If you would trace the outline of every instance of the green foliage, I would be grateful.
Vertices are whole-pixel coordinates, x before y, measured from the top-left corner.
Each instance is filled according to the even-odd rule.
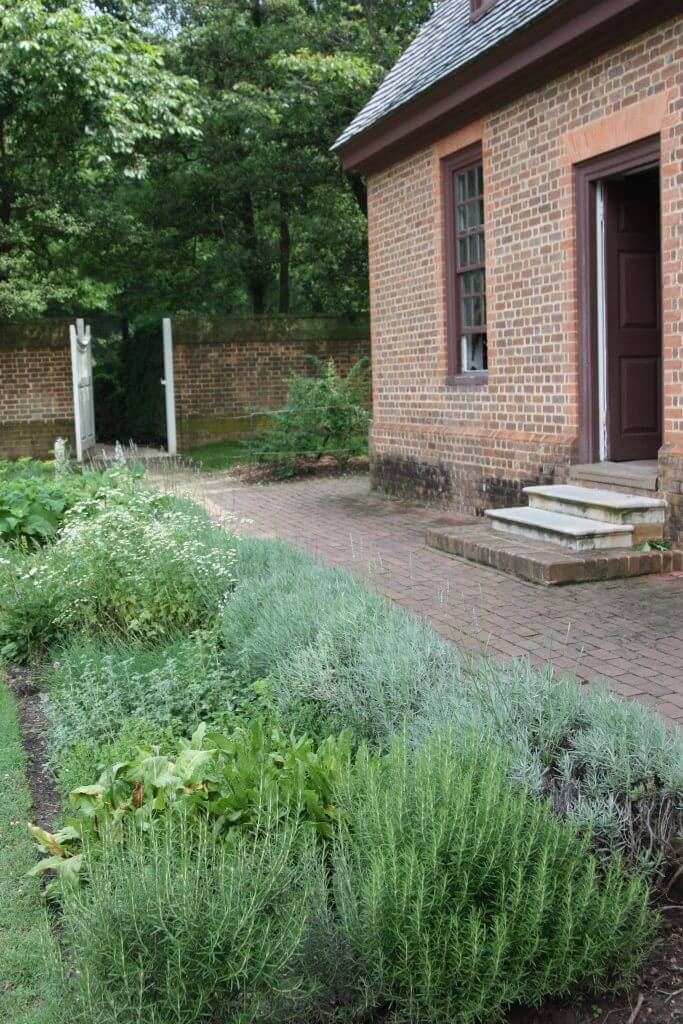
[[[556,680],[552,668],[538,669],[523,661],[501,665],[482,657],[473,665],[422,620],[397,608],[360,579],[344,570],[327,568],[283,542],[241,540],[237,547],[237,569],[240,583],[222,614],[222,631],[227,665],[245,678],[271,677],[274,702],[284,721],[322,736],[333,729],[351,728],[357,739],[384,746],[406,720],[416,744],[445,721],[464,734],[471,728],[485,731],[510,754],[510,773],[541,797],[549,797],[560,815],[569,817],[592,829],[594,845],[609,854],[617,850],[641,870],[663,872],[681,860],[680,836],[683,831],[683,741],[653,710],[626,702],[606,691],[585,692],[572,683]]]
[[[202,510],[147,490],[112,488],[72,509],[56,542],[43,551],[19,560],[9,558],[0,563],[0,645],[7,655],[20,658],[43,650],[46,646],[79,635],[114,635],[141,640],[162,639],[175,630],[210,626],[233,583],[234,543],[224,529],[211,526]]]
[[[214,632],[198,631],[188,635],[178,633],[165,642],[151,645],[123,638],[104,643],[91,639],[78,639],[61,649],[54,650],[44,673],[44,684],[48,692],[47,710],[51,728],[52,763],[57,771],[70,748],[77,744],[93,741],[102,745],[118,743],[123,723],[144,723],[149,743],[160,743],[164,729],[183,735],[202,721],[218,726],[246,716],[250,717],[264,709],[266,698],[263,687],[248,686],[224,665]],[[136,744],[127,755],[111,757],[109,763],[129,759]],[[81,776],[78,782],[94,777],[93,772]]]
[[[345,376],[338,373],[333,359],[325,363],[311,356],[316,372],[313,376],[296,375],[290,380],[287,402],[281,411],[273,415],[273,426],[259,440],[269,459],[275,454],[285,458],[298,455],[331,453],[337,455],[341,460],[367,451],[367,433],[370,421],[370,402],[368,359],[360,359]]]
[[[558,821],[546,803],[530,801],[526,790],[506,780],[506,764],[484,737],[471,737],[466,745],[439,734],[413,756],[404,738],[393,742],[387,757],[381,760],[361,752],[341,802],[345,827],[333,856],[335,903],[371,1008],[389,1007],[394,1021],[466,1022],[495,1019],[511,1003],[535,1004],[548,997],[565,995],[578,986],[601,991],[625,986],[634,976],[652,939],[655,925],[648,908],[648,888],[641,880],[625,878],[617,860],[602,875],[589,850],[590,836],[579,837],[575,827]]]
[[[88,238],[88,213],[85,202],[97,185],[105,188],[122,175],[143,176],[150,144],[170,137],[186,141],[198,133],[192,83],[170,73],[164,66],[161,51],[152,39],[120,19],[98,12],[82,0],[53,4],[37,0],[0,0],[0,228],[3,246],[0,261],[0,314],[9,318],[40,314],[48,305],[98,301],[92,285],[77,279],[72,261],[60,272],[66,245],[78,249]]]
[[[112,833],[127,842],[131,833],[130,823],[146,832],[171,814],[182,814],[185,821],[211,819],[213,835],[226,835],[236,829],[251,831],[258,829],[263,806],[272,808],[273,821],[299,817],[322,837],[329,838],[338,814],[332,797],[350,757],[350,736],[328,737],[318,745],[309,737],[283,734],[278,727],[256,719],[249,725],[236,728],[231,734],[208,732],[202,723],[189,740],[180,738],[171,753],[163,753],[159,746],[140,747],[129,761],[116,763],[105,770],[96,784],[77,786],[69,795],[70,815],[67,826],[56,834],[32,827],[32,834],[43,853],[49,854],[33,871],[37,874],[54,871],[55,877],[48,887],[48,895],[57,895],[79,880],[83,866],[82,839]]]
[[[488,728],[511,753],[511,774],[540,796],[550,798],[556,811],[592,831],[595,846],[608,854],[620,852],[633,865],[650,873],[664,872],[681,860],[680,836],[683,832],[683,743],[679,732],[668,728],[660,715],[648,708],[622,700],[605,688],[595,687],[588,693],[569,681],[556,679],[552,667],[540,670],[523,661],[505,667],[484,658],[465,672],[461,685],[455,687],[441,680],[425,695],[424,714],[410,725],[416,741],[438,723],[451,722],[454,729]]]
[[[56,475],[40,463],[35,464],[30,460],[25,460],[22,469],[3,474],[0,466],[0,542],[12,542],[25,541],[30,545],[40,545],[52,540],[63,523],[67,511],[88,497],[95,497],[99,489],[112,480],[112,475],[87,472]]]
[[[26,874],[35,861],[35,853],[26,830],[26,823],[31,811],[32,799],[26,778],[26,755],[23,749],[13,700],[4,683],[0,680],[0,835],[3,839],[0,843],[0,1020],[20,1024],[54,1024],[63,1019],[58,1006],[53,1000],[57,961],[55,941],[39,897],[38,884]]]
[[[141,748],[148,749],[155,745],[163,749],[173,749],[182,731],[179,723],[163,727],[147,718],[121,719],[118,734],[109,738],[105,736],[101,739],[91,736],[69,739],[66,745],[57,754],[57,749],[50,744],[51,752],[50,766],[54,773],[56,782],[64,804],[68,807],[68,796],[71,791],[89,781],[96,780],[114,764],[132,760]],[[90,730],[97,735],[97,727],[94,722]],[[46,706],[50,713],[50,701]]]
[[[146,834],[135,832],[124,847],[112,835],[105,836],[89,863],[90,885],[66,891],[63,904],[64,933],[76,998],[71,1020],[91,1024],[227,1024],[264,1019],[302,1019],[311,994],[301,966],[305,945],[312,942],[317,924],[325,915],[325,875],[312,833],[291,823],[274,827],[278,809],[263,808],[252,836],[236,835],[229,845],[208,827],[174,816]]]
[[[285,546],[273,549],[278,556],[255,579],[244,575],[222,617],[222,634],[227,665],[237,670],[244,679],[272,676],[274,700],[284,719],[321,733],[336,726],[351,728],[358,737],[382,743],[401,726],[405,716],[418,711],[425,694],[436,680],[455,673],[458,653],[422,620],[394,607],[354,574],[340,569],[330,569],[314,561],[291,557]],[[237,552],[253,550],[254,542],[240,541]],[[243,554],[238,554],[241,574],[247,572]]]

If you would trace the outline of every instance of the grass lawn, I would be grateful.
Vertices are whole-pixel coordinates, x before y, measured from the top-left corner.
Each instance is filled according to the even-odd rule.
[[[210,444],[190,449],[186,454],[204,469],[209,470],[229,470],[233,465],[247,461],[248,451],[246,442],[240,441],[230,441]]]
[[[4,682],[0,681],[0,835],[3,839],[0,843],[0,1020],[20,1024],[47,1024],[55,1019],[47,1005],[53,979],[45,968],[50,958],[44,954],[53,941],[40,895],[38,880],[26,877],[26,873],[36,862],[36,853],[27,831],[27,824],[32,818],[32,801],[26,778],[26,760],[19,734],[14,701]]]

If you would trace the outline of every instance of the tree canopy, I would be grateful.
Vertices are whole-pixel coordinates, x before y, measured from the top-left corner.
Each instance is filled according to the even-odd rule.
[[[365,186],[359,175],[344,176],[329,146],[368,97],[431,9],[431,0],[177,0],[158,3],[149,0],[0,0],[0,315],[14,317],[46,313],[105,310],[125,319],[144,321],[170,313],[354,312],[367,307]]]

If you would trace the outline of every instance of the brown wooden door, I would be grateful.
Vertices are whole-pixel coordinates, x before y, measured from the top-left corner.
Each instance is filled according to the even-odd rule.
[[[656,459],[661,443],[662,398],[661,393],[661,310],[659,193],[657,175],[641,175],[619,181],[605,183],[605,260],[607,355],[607,408],[608,458],[615,461]]]

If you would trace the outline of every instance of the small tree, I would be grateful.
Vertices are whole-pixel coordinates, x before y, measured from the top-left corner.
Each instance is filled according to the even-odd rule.
[[[274,414],[275,426],[262,437],[264,451],[279,457],[332,454],[343,462],[351,456],[367,453],[367,438],[370,419],[370,382],[369,361],[366,357],[358,361],[345,376],[339,373],[332,359],[325,363],[311,355],[316,372],[314,376],[295,375],[290,381],[287,402],[282,410]]]

